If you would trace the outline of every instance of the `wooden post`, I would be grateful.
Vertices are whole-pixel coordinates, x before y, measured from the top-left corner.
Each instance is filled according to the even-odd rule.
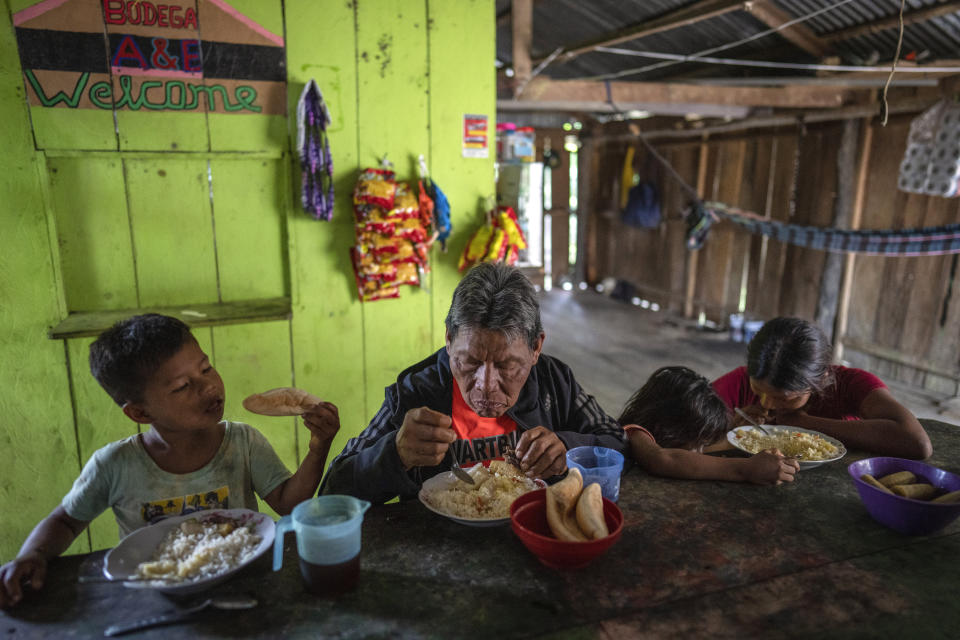
[[[834,360],[838,362],[842,359],[848,321],[850,296],[854,277],[855,253],[846,253],[841,281],[839,301],[838,302],[833,341],[834,345]],[[873,131],[870,118],[864,118],[863,123],[863,133],[861,140],[855,195],[850,221],[850,229],[860,228],[865,198],[866,184],[869,173],[869,163],[872,144]]]
[[[514,75],[513,82],[515,97],[518,88],[524,87],[530,81],[532,68],[531,57],[533,9],[533,0],[512,0],[512,50]]]
[[[687,273],[686,294],[684,306],[684,317],[689,318],[693,316],[693,307],[696,284],[696,275],[699,250],[687,251]],[[698,163],[698,171],[696,189],[698,196],[703,197],[705,188],[708,153],[707,135],[704,135],[701,142]]]
[[[856,199],[857,187],[854,177],[856,168],[857,140],[859,134],[860,122],[854,119],[844,120],[841,143],[837,153],[837,189],[831,226],[836,229],[850,228],[853,207]],[[840,304],[839,299],[843,278],[844,256],[837,253],[829,252],[826,257],[820,280],[820,286],[815,321],[831,339],[835,338],[834,334],[837,312]]]

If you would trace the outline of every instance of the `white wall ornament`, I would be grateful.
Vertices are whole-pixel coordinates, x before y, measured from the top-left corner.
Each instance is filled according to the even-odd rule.
[[[907,192],[950,197],[960,196],[960,103],[942,100],[913,120],[911,124],[904,156],[900,166],[898,181],[898,189]]]

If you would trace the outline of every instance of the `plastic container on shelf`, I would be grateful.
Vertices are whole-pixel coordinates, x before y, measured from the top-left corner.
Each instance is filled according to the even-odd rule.
[[[516,129],[516,125],[510,121],[496,124],[496,136],[497,158],[500,161],[508,161],[513,160],[513,153],[512,144]]]
[[[535,131],[533,127],[518,127],[512,137],[513,155],[513,159],[523,162],[534,162],[536,158]]]

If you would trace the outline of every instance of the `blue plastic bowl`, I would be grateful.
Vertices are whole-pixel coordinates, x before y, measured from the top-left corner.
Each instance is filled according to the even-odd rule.
[[[848,465],[848,471],[868,512],[875,520],[888,527],[906,535],[928,535],[945,527],[960,516],[960,503],[935,503],[903,497],[885,492],[861,480],[862,475],[869,474],[876,478],[900,471],[909,471],[915,474],[920,482],[926,482],[938,488],[938,494],[960,490],[960,476],[915,460],[890,457],[872,457]]]
[[[595,482],[600,484],[602,496],[614,502],[618,501],[620,484],[620,478],[624,464],[624,456],[619,452],[611,448],[590,446],[581,446],[569,450],[566,455],[568,467],[578,469],[583,477],[584,486]]]

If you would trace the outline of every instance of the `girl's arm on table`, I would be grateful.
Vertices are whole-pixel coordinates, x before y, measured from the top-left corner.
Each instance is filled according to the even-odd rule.
[[[870,392],[864,399],[860,407],[861,420],[840,420],[811,416],[802,411],[777,413],[775,419],[777,423],[816,430],[841,440],[847,447],[866,450],[879,454],[919,459],[924,459],[933,454],[929,437],[915,416],[894,398],[887,388],[878,388]]]
[[[717,457],[682,449],[662,448],[642,431],[630,430],[629,435],[631,453],[640,465],[647,471],[655,475],[685,479],[748,482],[759,484],[778,484],[792,481],[799,466],[795,460],[784,458],[777,450],[766,450],[748,458],[729,458]]]

